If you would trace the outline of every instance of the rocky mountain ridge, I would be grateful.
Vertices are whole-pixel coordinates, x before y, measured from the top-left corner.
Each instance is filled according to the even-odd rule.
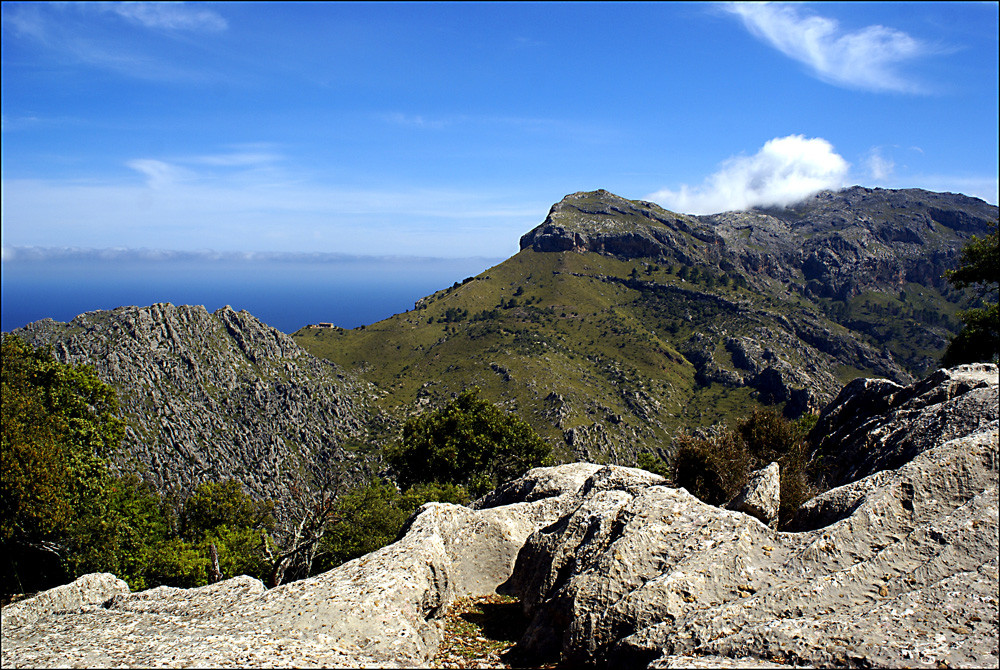
[[[940,276],[971,234],[987,232],[998,208],[962,195],[855,188],[820,194],[790,208],[694,217],[600,191],[571,194],[555,205],[544,222],[521,238],[522,251],[504,263],[419,301],[414,310],[360,329],[303,329],[289,338],[243,312],[164,304],[84,314],[69,325],[42,320],[16,332],[34,345],[50,345],[59,360],[91,363],[118,390],[129,424],[120,467],[138,467],[162,489],[189,488],[201,480],[236,476],[257,496],[280,495],[299,467],[321,469],[331,462],[350,462],[354,454],[344,445],[370,445],[396,437],[392,429],[409,415],[443,403],[469,386],[481,386],[484,396],[529,421],[563,459],[634,464],[640,451],[669,456],[672,436],[736,418],[759,405],[775,407],[792,417],[819,410],[852,377],[877,375],[904,385],[934,363],[955,328],[954,314],[969,296],[946,288]]]
[[[952,267],[962,245],[956,243],[973,234],[985,234],[997,219],[997,207],[967,196],[912,189],[892,190],[856,186],[835,192],[823,191],[789,207],[727,212],[701,216],[677,214],[647,201],[630,201],[603,190],[570,194],[552,207],[544,222],[521,238],[520,247],[542,252],[574,251],[602,253],[625,258],[652,258],[691,265],[705,261],[726,271],[741,270],[753,281],[765,277],[785,282],[797,282],[797,290],[820,297],[844,300],[871,288],[900,290],[909,282],[944,288],[943,271]]]
[[[245,311],[238,312],[227,306],[211,314],[203,307],[161,303],[146,307],[121,307],[111,311],[84,313],[68,324],[45,319],[12,332],[33,346],[49,346],[55,358],[66,363],[92,364],[100,378],[117,390],[119,404],[127,426],[121,450],[112,458],[120,470],[137,470],[161,490],[191,491],[199,482],[236,478],[256,497],[283,501],[289,485],[302,473],[352,460],[353,454],[344,448],[365,438],[371,418],[372,390],[328,361],[313,357],[286,335],[266,325]]]
[[[778,532],[750,515],[705,504],[653,474],[630,468],[582,463],[535,469],[504,485],[469,508],[431,502],[416,512],[400,541],[322,575],[265,591],[260,583],[242,576],[195,590],[161,588],[133,594],[112,575],[92,575],[3,609],[2,660],[4,667],[137,665],[408,667],[425,665],[440,644],[446,605],[464,595],[496,591],[517,595],[530,620],[510,659],[519,664],[555,662],[616,667],[680,668],[685,667],[995,667],[998,661],[998,483],[998,392],[1000,377],[994,364],[948,369],[886,395],[878,379],[850,384],[820,416],[820,424],[841,426],[848,443],[866,426],[879,425],[864,445],[869,465],[842,476],[843,483],[799,508],[807,519],[798,532]],[[887,401],[880,405],[864,401],[874,391]]]
[[[987,234],[998,217],[996,206],[961,195],[854,187],[837,192],[823,192],[789,208],[693,216],[670,212],[653,203],[626,199],[603,190],[570,194],[554,205],[543,222],[520,239],[521,252],[499,265],[417,302],[414,310],[355,331],[307,329],[292,334],[303,347],[375,382],[384,393],[380,406],[401,417],[444,402],[468,386],[479,385],[487,397],[528,420],[566,458],[633,464],[639,451],[668,454],[673,435],[732,420],[758,406],[776,407],[791,418],[819,410],[853,377],[880,376],[904,385],[933,368],[959,326],[956,313],[976,298],[972,292],[953,291],[942,275],[953,266],[971,234]]]

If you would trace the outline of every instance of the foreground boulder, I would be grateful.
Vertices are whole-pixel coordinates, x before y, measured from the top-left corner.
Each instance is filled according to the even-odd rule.
[[[856,391],[877,393],[882,402],[858,402],[851,392],[826,410],[819,423],[859,443],[857,460],[868,465],[837,469],[844,482],[801,507],[798,532],[779,532],[751,515],[759,505],[734,504],[732,510],[709,506],[645,470],[580,463],[534,470],[476,502],[472,509],[432,502],[419,510],[400,541],[324,574],[267,591],[255,580],[243,576],[198,589],[161,588],[129,595],[111,575],[92,576],[3,609],[2,667],[131,665],[388,667],[425,665],[441,643],[444,611],[458,597],[501,591],[519,596],[531,622],[516,649],[524,663],[556,661],[624,667],[768,667],[789,663],[820,666],[996,667],[998,660],[998,386],[996,366],[962,366],[905,388],[857,381]],[[758,490],[777,474],[764,470]]]
[[[737,667],[766,661],[814,665],[995,667],[998,660],[998,474],[997,367],[977,366],[939,373],[909,388],[895,387],[896,400],[854,409],[850,423],[871,428],[865,449],[868,475],[806,503],[826,513],[809,515],[813,524],[826,518],[830,524],[795,533],[775,531],[749,515],[706,505],[683,490],[646,484],[623,471],[616,486],[580,490],[574,512],[532,535],[521,552],[514,573],[500,591],[519,596],[532,622],[518,647],[528,660],[607,664],[623,667],[685,667],[697,655],[704,664]],[[845,409],[835,403],[820,420],[822,426]],[[897,422],[875,420],[886,412],[897,413]],[[878,468],[895,462],[895,470]]]
[[[536,491],[529,502],[517,502],[479,511],[455,505],[428,502],[413,519],[402,540],[321,575],[268,590],[257,580],[241,576],[194,590],[162,587],[131,595],[124,583],[110,575],[86,575],[73,583],[3,608],[2,667],[107,667],[111,666],[280,667],[410,667],[425,664],[441,642],[444,610],[459,596],[491,594],[510,575],[517,553],[530,533],[553,522],[568,511],[564,503],[600,466],[583,463],[555,468],[541,468],[522,480],[522,489]]]

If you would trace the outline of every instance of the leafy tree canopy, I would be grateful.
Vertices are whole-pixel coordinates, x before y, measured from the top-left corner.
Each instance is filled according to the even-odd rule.
[[[41,585],[58,578],[68,567],[69,554],[84,544],[98,545],[109,522],[102,520],[100,528],[88,525],[88,519],[101,517],[107,510],[109,471],[103,458],[117,449],[124,433],[124,423],[118,418],[115,391],[99,380],[90,366],[61,364],[46,349],[33,349],[12,334],[2,336],[2,432],[0,438],[0,538],[4,551],[4,583],[21,582],[20,574]]]
[[[547,462],[551,448],[526,422],[479,397],[479,388],[473,388],[463,392],[445,407],[408,420],[404,426],[401,444],[389,452],[389,459],[398,475],[399,484],[404,488],[420,483],[456,484],[465,487],[473,497],[481,496],[504,481],[519,476],[529,469]]]
[[[269,501],[256,501],[243,491],[242,486],[238,481],[231,479],[223,482],[207,482],[200,484],[184,503],[181,515],[181,535],[185,540],[194,541],[201,540],[205,535],[217,531],[221,526],[231,529],[244,528],[262,530],[270,532],[274,531],[273,503]]]
[[[378,478],[374,478],[366,484],[351,490],[338,499],[333,522],[324,536],[321,554],[316,567],[321,571],[331,569],[345,562],[374,551],[395,541],[408,518],[423,504],[430,501],[464,504],[468,503],[468,495],[462,487],[450,484],[425,483],[414,486],[402,493],[391,483]]]
[[[1000,357],[1000,311],[997,294],[1000,289],[1000,236],[996,230],[983,238],[973,237],[962,251],[959,268],[949,272],[945,275],[956,288],[979,287],[985,306],[968,310],[959,315],[964,325],[963,330],[952,340],[942,359],[942,365],[948,366],[976,362],[997,362]]]
[[[243,573],[263,578],[269,570],[262,548],[274,526],[271,503],[252,500],[235,481],[202,484],[177,508],[134,474],[120,476],[113,473],[105,459],[118,449],[125,428],[118,416],[114,389],[99,380],[91,367],[60,364],[44,349],[33,349],[15,336],[2,336],[2,448],[0,452],[0,540],[2,547],[2,590],[7,593],[46,588],[88,572],[113,572],[135,590],[163,584],[193,586],[209,583],[209,545],[215,545],[222,571],[227,577]]]
[[[124,424],[117,416],[117,405],[114,390],[99,380],[91,367],[60,364],[44,349],[34,350],[14,336],[4,335],[2,342],[2,452],[0,456],[0,539],[33,543],[50,540],[65,531],[82,501],[91,496],[105,474],[105,464],[102,458],[117,449],[124,433]]]

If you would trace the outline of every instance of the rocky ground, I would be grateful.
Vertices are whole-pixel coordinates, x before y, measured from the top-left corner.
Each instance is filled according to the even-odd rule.
[[[2,609],[2,667],[228,667],[243,666],[406,667],[431,665],[499,667],[513,657],[518,665],[591,664],[625,667],[996,667],[998,663],[998,465],[998,367],[979,365],[946,370],[909,387],[859,382],[847,388],[819,419],[859,455],[857,469],[837,468],[842,484],[805,504],[798,532],[779,532],[747,513],[707,505],[650,473],[630,468],[580,463],[533,470],[469,507],[432,503],[422,507],[399,542],[321,575],[266,591],[258,581],[243,576],[198,589],[161,588],[135,594],[112,575],[92,575]],[[498,593],[519,599],[526,627],[517,637],[509,600],[496,599]],[[516,636],[515,657],[499,653]]]

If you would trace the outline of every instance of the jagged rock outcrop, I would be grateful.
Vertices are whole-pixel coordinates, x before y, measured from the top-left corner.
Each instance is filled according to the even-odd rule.
[[[670,212],[653,203],[641,201],[631,201],[602,189],[594,192],[580,192],[568,195],[553,206],[544,222],[520,239],[520,249],[530,248],[543,252],[574,251],[582,252],[587,251],[631,258],[644,257],[664,257],[690,263],[692,258],[685,250],[699,242],[717,244],[722,240],[710,230],[698,225],[693,217]]]
[[[938,370],[918,383],[904,387],[887,380],[858,379],[848,384],[820,418],[812,433],[812,438],[817,447],[812,459],[820,458],[829,483],[835,486],[847,484],[880,471],[898,467],[926,449],[955,437],[966,435],[996,420],[998,407],[997,366],[989,364],[974,364]]]
[[[811,291],[826,297],[852,296],[870,288],[901,287],[907,282],[944,286],[943,272],[951,267],[960,246],[953,243],[971,234],[984,235],[998,218],[997,207],[975,198],[953,193],[938,193],[917,189],[891,190],[856,186],[834,192],[821,192],[789,207],[766,210],[766,214],[779,221],[770,226],[787,226],[801,245],[796,249],[787,240],[777,247],[786,258],[800,267]],[[721,224],[717,229],[724,238],[749,234],[752,241],[757,229],[738,222],[729,214],[707,219]]]
[[[137,470],[161,490],[176,488],[187,491],[202,481],[236,478],[255,496],[277,499],[280,508],[290,477],[300,464],[307,471],[352,457],[343,445],[362,436],[372,416],[370,387],[345,375],[336,365],[310,355],[286,335],[266,325],[248,313],[225,307],[211,314],[203,307],[161,303],[146,307],[125,307],[82,314],[68,324],[45,319],[12,332],[34,346],[49,346],[58,361],[93,365],[99,377],[117,390],[119,405],[127,424],[121,450],[112,459],[123,470]]]
[[[772,462],[766,467],[751,474],[747,483],[737,496],[727,504],[726,508],[752,516],[771,528],[777,527],[780,504],[780,467],[778,463]]]
[[[89,594],[64,607],[52,607],[51,591],[3,609],[2,667],[83,667],[185,665],[200,667],[413,667],[425,664],[441,642],[444,612],[456,597],[491,593],[510,575],[517,553],[530,533],[552,523],[567,511],[566,502],[602,467],[586,463],[554,468],[539,468],[506,487],[505,504],[489,507],[500,498],[483,498],[480,511],[449,504],[427,503],[410,522],[402,540],[318,576],[265,591],[259,580],[240,576],[198,589],[159,588],[133,594],[103,585],[112,576],[87,576],[59,589]]]
[[[820,421],[857,431],[877,423],[877,438],[868,445],[869,466],[844,477],[859,477],[806,503],[826,510],[800,532],[779,532],[746,513],[709,506],[651,473],[624,467],[575,464],[534,470],[467,507],[433,503],[422,507],[398,542],[322,575],[266,591],[254,580],[239,578],[192,590],[162,588],[142,593],[114,595],[99,605],[75,605],[62,613],[38,599],[18,605],[16,617],[4,608],[3,667],[67,665],[237,665],[410,666],[425,663],[442,637],[440,615],[455,597],[497,590],[519,596],[531,622],[516,649],[524,661],[607,664],[613,667],[766,667],[770,664],[869,667],[995,667],[998,661],[998,465],[998,407],[987,398],[1000,384],[996,366],[964,366],[941,372],[908,387],[861,381],[826,410]],[[899,448],[907,425],[921,429],[927,439]],[[863,393],[876,394],[883,403],[858,403]]]
[[[108,573],[95,573],[82,576],[73,582],[50,589],[27,600],[16,602],[3,608],[0,617],[0,628],[4,629],[32,625],[41,618],[65,612],[76,611],[90,606],[101,605],[116,596],[129,593],[129,587],[125,582]]]
[[[576,663],[608,663],[626,668],[653,662],[654,667],[685,667],[689,656],[706,656],[710,663],[738,667],[736,658],[827,665],[993,666],[997,661],[998,573],[997,366],[969,366],[937,374],[905,389],[892,385],[901,400],[893,413],[889,405],[832,404],[823,417],[852,416],[859,427],[876,420],[883,428],[869,444],[869,454],[885,452],[895,469],[883,470],[872,464],[861,478],[806,504],[823,506],[825,525],[794,533],[775,531],[749,516],[705,505],[684,491],[625,478],[619,486],[588,495],[578,494],[579,504],[572,513],[529,537],[505,591],[519,596],[533,621],[518,647],[530,657]],[[924,431],[928,439],[901,450],[899,435],[908,426]],[[991,405],[973,402],[972,394],[994,398]],[[948,424],[950,416],[955,422],[928,435],[928,426]]]

